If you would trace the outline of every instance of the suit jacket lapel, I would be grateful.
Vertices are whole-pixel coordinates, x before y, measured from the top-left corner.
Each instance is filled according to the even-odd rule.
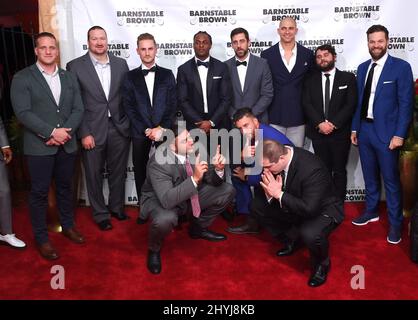
[[[120,71],[116,66],[115,60],[112,54],[107,54],[109,55],[110,69],[111,75],[110,84],[109,95],[108,100],[110,101],[112,96],[113,97],[116,94],[118,89],[114,84],[115,79],[116,79],[119,72]]]
[[[237,85],[239,89],[240,87],[240,93],[243,93],[240,82],[239,77],[237,66],[235,64],[236,59],[234,56],[234,59],[232,63],[233,65],[231,69],[231,75],[232,83],[233,81],[235,88]]]
[[[251,53],[249,58],[245,77],[244,86],[242,93],[245,93],[248,89],[250,84],[249,84],[252,78],[254,77],[250,76],[256,72],[255,60],[251,57]],[[238,77],[238,81],[239,83],[239,79]],[[235,68],[236,70],[236,67]],[[240,86],[241,88],[241,85]]]
[[[155,74],[153,90],[153,104],[154,106],[157,99],[158,91],[159,88],[158,87],[161,81],[161,76],[160,69],[157,65]],[[152,108],[153,110],[156,108]]]
[[[387,74],[390,74],[390,66],[392,62],[392,59],[390,55],[388,55],[388,57],[384,65],[377,84],[376,89],[374,100],[375,102],[382,89],[383,85],[383,82],[386,77]]]
[[[89,53],[85,53],[83,61],[84,61],[85,69],[92,82],[103,96],[106,100],[106,96],[95,68],[91,59]]]
[[[207,90],[206,94],[208,98],[211,92],[213,82],[214,70],[214,63],[213,59],[210,58],[209,62],[209,66],[207,76]]]
[[[295,164],[298,160],[298,158],[297,153],[295,148],[293,148],[293,157],[288,170],[287,175],[285,187],[288,191],[290,188],[296,173],[297,169],[297,168]]]
[[[193,77],[193,82],[195,86],[196,89],[202,98],[202,104],[203,102],[203,97],[202,86],[199,74],[195,60],[195,58],[192,58],[190,61],[191,72]]]
[[[66,88],[68,88],[68,81],[62,69],[58,69],[60,70],[58,71],[61,85],[61,89],[59,102],[58,106],[61,106],[63,102],[66,98],[67,92]]]
[[[33,66],[32,64],[31,70],[33,75],[37,81],[39,83],[42,85],[49,97],[53,102],[56,106],[57,104],[50,88],[44,77],[41,72],[38,68],[36,64],[34,64]]]

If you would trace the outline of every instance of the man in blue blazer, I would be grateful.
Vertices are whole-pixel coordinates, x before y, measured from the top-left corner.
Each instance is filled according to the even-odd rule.
[[[402,210],[400,177],[398,168],[399,148],[403,145],[412,116],[413,106],[413,77],[410,65],[404,60],[390,56],[387,52],[389,42],[388,31],[383,25],[373,25],[367,31],[368,46],[371,59],[359,65],[357,73],[358,97],[358,105],[353,119],[351,140],[354,145],[358,145],[366,191],[366,208],[364,213],[351,222],[359,226],[379,220],[378,207],[380,196],[380,174],[382,174],[384,183],[390,224],[387,240],[390,244],[398,244],[401,240],[401,232],[403,219]]]
[[[303,147],[305,136],[305,123],[302,105],[302,87],[305,76],[310,70],[314,63],[314,56],[312,51],[297,43],[295,39],[298,30],[295,20],[290,17],[282,19],[277,30],[281,41],[261,53],[261,57],[267,60],[272,74],[274,93],[274,97],[269,109],[269,123],[288,137],[296,146]]]
[[[134,168],[135,182],[138,199],[140,199],[141,189],[146,177],[146,167],[149,157],[149,153],[152,145],[158,144],[165,129],[170,128],[175,116],[176,108],[176,87],[174,75],[171,70],[156,65],[155,60],[157,49],[156,43],[152,34],[145,33],[138,36],[137,43],[137,52],[142,62],[141,66],[128,72],[122,84],[122,98],[124,110],[130,120],[133,150],[132,155]],[[137,221],[139,223],[144,223],[147,217],[140,215]]]

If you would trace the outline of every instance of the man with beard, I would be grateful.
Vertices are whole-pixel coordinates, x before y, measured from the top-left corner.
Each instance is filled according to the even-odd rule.
[[[254,55],[249,52],[250,41],[248,31],[243,28],[235,28],[231,33],[231,43],[235,53],[235,56],[225,62],[227,64],[230,74],[233,93],[233,102],[229,109],[228,114],[231,119],[237,110],[244,107],[250,108],[253,115],[257,117],[260,122],[268,124],[268,114],[267,110],[273,98],[273,87],[271,73],[267,61]]]
[[[357,73],[357,80],[359,92],[357,108],[353,118],[351,140],[354,145],[358,145],[366,191],[366,210],[357,218],[351,222],[359,226],[379,220],[378,206],[380,198],[380,174],[382,174],[385,188],[387,207],[389,218],[389,229],[387,241],[392,244],[398,244],[401,240],[401,236],[403,217],[402,210],[400,178],[398,165],[399,155],[399,148],[403,145],[412,116],[413,106],[413,77],[410,64],[401,59],[390,56],[387,52],[389,42],[388,31],[383,25],[373,25],[367,31],[368,46],[371,59],[359,65]]]
[[[306,129],[307,135],[312,141],[314,151],[326,165],[331,174],[336,189],[336,193],[343,202],[346,194],[347,175],[346,168],[350,147],[351,121],[356,106],[357,98],[357,92],[355,75],[352,73],[341,71],[335,68],[336,56],[335,48],[327,44],[318,47],[315,52],[316,63],[319,70],[312,73],[305,82],[303,92],[303,99],[302,101],[307,125]]]

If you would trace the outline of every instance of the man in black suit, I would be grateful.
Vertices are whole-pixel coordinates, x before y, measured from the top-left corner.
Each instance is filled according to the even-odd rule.
[[[140,198],[141,189],[146,177],[146,167],[149,157],[149,153],[152,145],[158,144],[165,129],[170,128],[176,112],[176,87],[174,75],[171,70],[156,65],[155,60],[157,49],[156,43],[152,34],[145,33],[138,36],[137,43],[137,52],[142,62],[141,66],[128,72],[122,84],[122,96],[124,109],[130,120],[133,151],[132,155],[134,168],[135,182],[138,199]],[[140,210],[140,215],[137,221],[139,224],[144,223],[147,218]]]
[[[356,79],[353,73],[341,71],[335,67],[336,55],[335,48],[327,44],[318,47],[315,52],[316,63],[319,69],[311,73],[304,83],[303,94],[303,107],[307,124],[307,135],[312,141],[313,147],[315,152],[326,165],[332,176],[337,194],[343,202],[346,194],[347,174],[346,167],[351,143],[350,139],[351,131],[351,121],[355,109],[357,98],[357,94]]]
[[[329,172],[321,160],[316,156],[308,151],[301,148],[286,146],[272,140],[265,140],[263,144],[263,171],[261,184],[263,191],[257,192],[253,202],[251,214],[275,237],[284,242],[285,246],[277,252],[277,256],[286,256],[292,254],[299,244],[300,240],[308,247],[310,253],[313,271],[308,282],[309,286],[315,287],[325,283],[330,266],[328,235],[342,222],[344,215],[342,202],[333,193],[332,182]]]
[[[211,128],[229,128],[228,111],[232,101],[232,92],[229,72],[226,64],[208,55],[212,45],[212,37],[206,32],[200,31],[194,35],[194,46],[195,56],[178,68],[177,79],[177,90],[179,107],[182,112],[187,124],[187,129],[199,128],[207,134],[209,134]]]
[[[165,237],[169,234],[178,223],[179,216],[188,215],[192,217],[189,232],[190,237],[194,239],[204,239],[210,241],[225,241],[226,236],[209,230],[208,228],[216,217],[233,201],[235,191],[231,184],[224,183],[224,175],[225,159],[220,152],[220,146],[217,147],[217,151],[210,164],[200,160],[200,154],[195,159],[191,156],[195,151],[192,137],[185,127],[176,124],[166,143],[160,145],[155,153],[150,159],[147,166],[147,177],[142,189],[141,200],[141,207],[145,214],[151,215],[152,222],[150,226],[148,248],[148,260],[147,267],[151,273],[156,274],[161,273],[161,265],[160,250]]]

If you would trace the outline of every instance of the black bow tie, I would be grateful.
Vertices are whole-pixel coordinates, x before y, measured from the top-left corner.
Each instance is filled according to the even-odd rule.
[[[242,65],[246,67],[247,65],[247,61],[242,61],[242,62],[238,60],[236,60],[236,66],[238,66]]]
[[[209,67],[209,62],[204,62],[200,60],[197,60],[197,66],[200,67],[198,66],[203,66],[207,68]]]
[[[142,69],[142,72],[144,76],[148,75],[149,72],[156,72],[156,66],[151,67],[153,68],[147,69]]]

